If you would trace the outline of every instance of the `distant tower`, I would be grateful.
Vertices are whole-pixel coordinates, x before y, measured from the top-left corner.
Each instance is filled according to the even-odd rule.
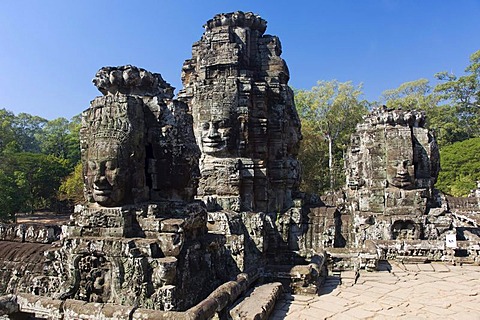
[[[416,240],[424,237],[426,224],[426,217],[430,207],[434,206],[433,187],[439,173],[439,154],[437,145],[434,137],[428,129],[424,128],[425,119],[424,112],[396,110],[391,110],[384,107],[375,110],[365,118],[364,122],[357,125],[356,131],[351,138],[351,145],[347,152],[346,164],[347,170],[347,193],[354,218],[358,245],[366,239],[379,240]]]

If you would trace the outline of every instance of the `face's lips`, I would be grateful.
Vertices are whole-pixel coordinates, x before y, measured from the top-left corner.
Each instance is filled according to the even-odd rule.
[[[223,145],[223,143],[221,142],[204,142],[204,146],[205,145],[209,147],[214,147]]]
[[[409,181],[409,174],[407,173],[405,173],[401,172],[403,173],[398,173],[396,177],[395,178],[400,181],[405,182]]]
[[[93,192],[95,195],[104,196],[110,195],[112,191],[112,188],[109,186],[98,186],[94,185]]]
[[[223,140],[219,139],[203,139],[202,142],[204,146],[212,148],[216,148],[221,147],[225,145],[225,143]]]

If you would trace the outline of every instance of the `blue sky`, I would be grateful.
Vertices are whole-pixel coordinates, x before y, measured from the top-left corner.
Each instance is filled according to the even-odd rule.
[[[434,81],[435,72],[446,71],[462,74],[469,61],[469,56],[480,48],[480,0],[335,0],[289,0],[193,0],[121,1],[85,0],[79,1],[55,0],[2,0],[0,6],[0,106],[16,113],[24,112],[52,119],[59,117],[70,118],[87,108],[91,99],[100,94],[90,81],[100,67],[132,64],[160,74],[178,90],[181,86],[180,74],[183,61],[191,57],[191,45],[201,37],[204,23],[218,13],[238,10],[255,12],[268,21],[267,33],[280,36],[284,57],[291,71],[291,87],[309,89],[319,80],[351,81],[355,84],[363,83],[365,99],[377,101],[384,90],[398,87],[403,82],[424,78]]]

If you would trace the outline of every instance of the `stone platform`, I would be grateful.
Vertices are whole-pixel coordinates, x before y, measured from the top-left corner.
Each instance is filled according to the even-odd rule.
[[[404,264],[393,262],[381,264],[381,272],[366,272],[362,270],[357,278],[353,272],[343,272],[329,277],[320,296],[284,295],[283,299],[278,301],[270,318],[274,320],[287,319],[437,319],[480,319],[480,267],[471,265],[455,266],[443,263],[421,264]]]

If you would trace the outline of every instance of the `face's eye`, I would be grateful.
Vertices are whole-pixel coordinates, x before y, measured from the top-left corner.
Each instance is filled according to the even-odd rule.
[[[88,161],[88,166],[90,170],[96,170],[97,168],[97,166],[95,162],[93,161]]]
[[[217,125],[218,125],[218,128],[230,128],[231,126],[228,119],[224,119],[224,120],[219,121]]]
[[[209,130],[210,126],[211,125],[207,122],[202,124],[202,129],[205,130]]]
[[[227,137],[229,136],[231,132],[231,128],[223,128],[218,130],[221,134],[223,137]]]
[[[115,170],[117,168],[117,164],[115,160],[110,160],[105,163],[105,166],[108,171],[109,170]]]

